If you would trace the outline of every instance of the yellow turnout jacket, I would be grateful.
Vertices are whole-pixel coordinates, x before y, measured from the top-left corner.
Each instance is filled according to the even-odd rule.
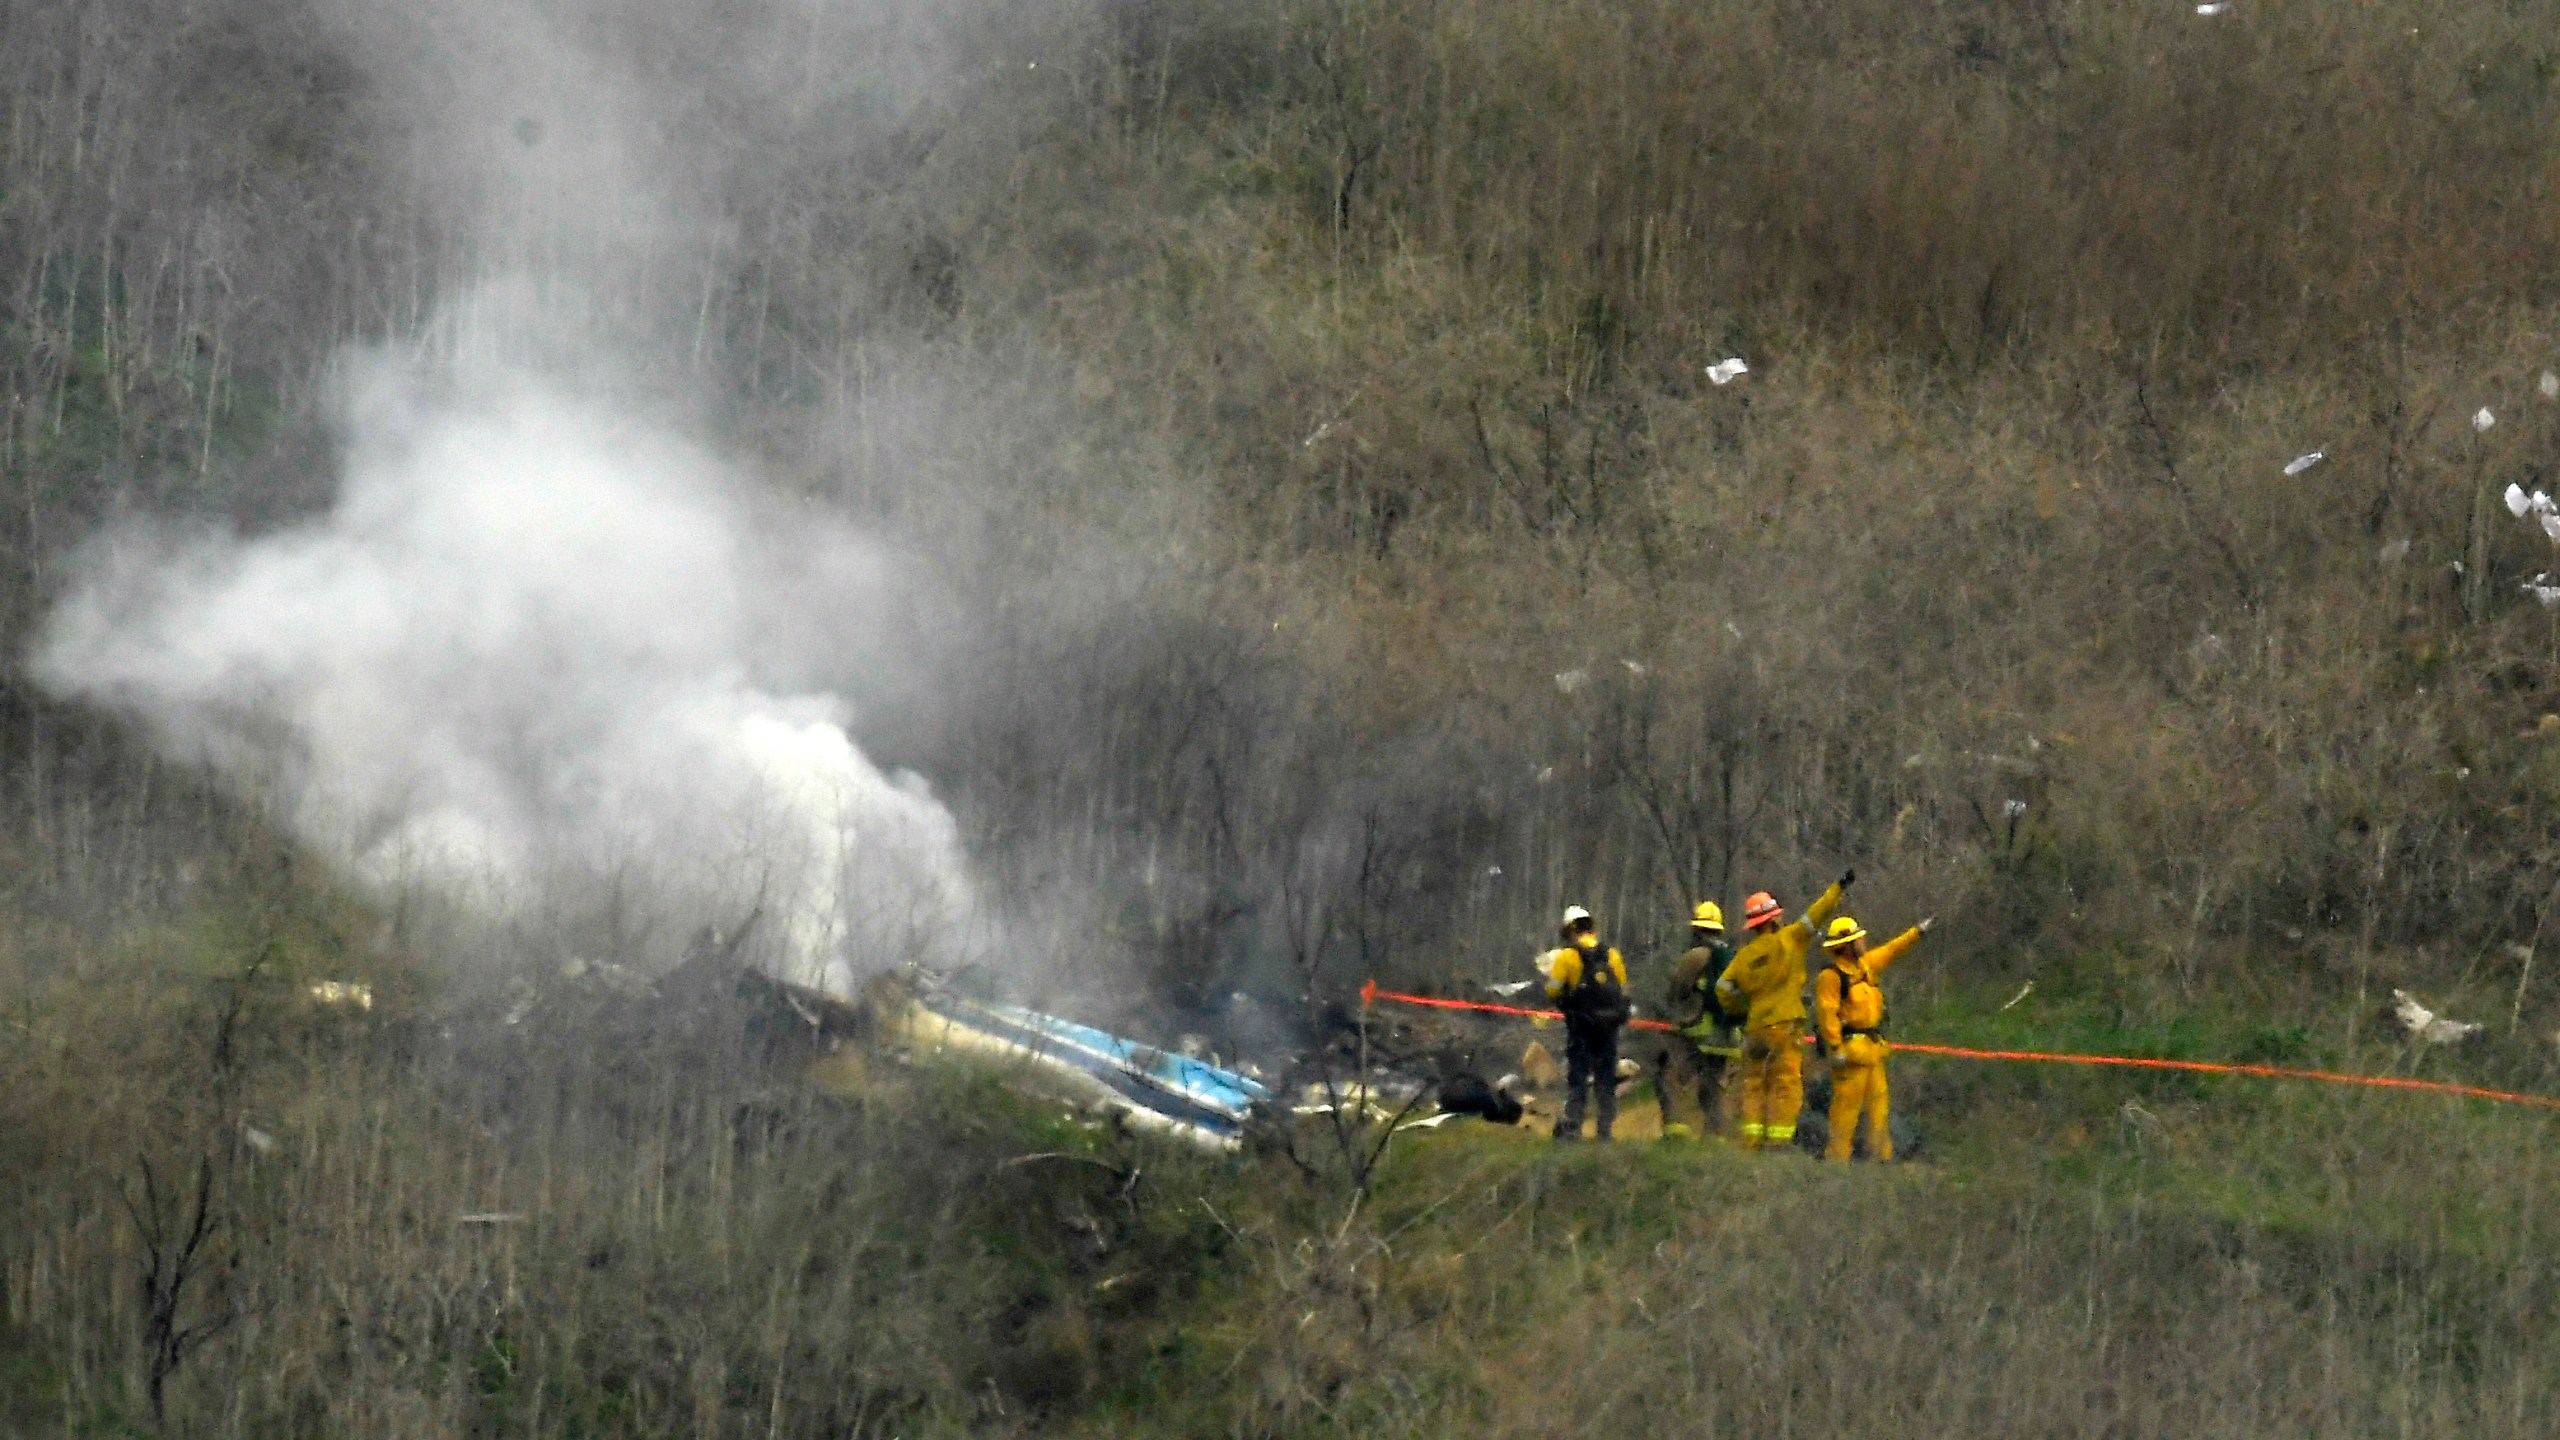
[[[1836,912],[1843,895],[1836,882],[1806,907],[1799,920],[1753,938],[1739,951],[1716,984],[1717,995],[1729,1011],[1740,1000],[1748,1000],[1747,1028],[1803,1021],[1806,1015],[1803,994],[1807,978],[1806,958],[1814,943],[1814,930]]]
[[[1872,1033],[1884,1023],[1884,997],[1875,977],[1916,944],[1922,933],[1915,927],[1851,960],[1835,954],[1814,981],[1816,1026],[1827,1052],[1837,1055],[1844,1049],[1844,1031]]]
[[[1547,954],[1544,966],[1547,977],[1545,989],[1550,999],[1558,999],[1574,988],[1582,978],[1585,959],[1583,950],[1574,946],[1564,946]],[[1606,949],[1606,959],[1622,991],[1627,983],[1623,958],[1617,949],[1610,947]]]

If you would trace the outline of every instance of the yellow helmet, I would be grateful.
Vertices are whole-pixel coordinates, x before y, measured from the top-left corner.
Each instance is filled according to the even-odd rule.
[[[1703,901],[1696,906],[1693,913],[1693,928],[1721,932],[1725,928],[1723,914],[1719,905],[1713,901]]]
[[[1830,922],[1823,942],[1826,948],[1838,948],[1864,938],[1867,932],[1852,918],[1842,914]]]

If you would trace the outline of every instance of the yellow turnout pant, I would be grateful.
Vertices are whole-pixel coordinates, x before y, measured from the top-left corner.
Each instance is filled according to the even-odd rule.
[[[1862,1117],[1868,1128],[1868,1153],[1876,1161],[1893,1160],[1893,1144],[1889,1127],[1889,1093],[1884,1044],[1870,1036],[1852,1036],[1831,1069],[1833,1089],[1829,1112],[1829,1133],[1825,1158],[1844,1161],[1851,1159],[1854,1138]]]
[[[1752,1028],[1746,1035],[1743,1050],[1742,1120],[1741,1141],[1744,1148],[1792,1145],[1803,1099],[1801,1042],[1796,1022],[1789,1021]]]

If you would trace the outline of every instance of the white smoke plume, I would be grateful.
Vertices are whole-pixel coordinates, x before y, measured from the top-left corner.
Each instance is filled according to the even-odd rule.
[[[953,818],[916,776],[882,772],[853,741],[846,680],[909,585],[890,555],[825,515],[793,508],[660,417],[703,411],[700,304],[721,272],[722,190],[757,183],[749,170],[779,136],[857,134],[840,96],[892,93],[900,115],[923,103],[931,82],[900,3],[858,7],[860,24],[813,0],[521,6],[509,0],[424,0],[416,6],[324,5],[349,55],[368,75],[413,198],[457,225],[469,271],[391,341],[340,357],[335,380],[342,456],[334,505],[303,524],[251,538],[124,529],[103,538],[40,642],[36,671],[54,690],[132,712],[174,753],[210,763],[366,882],[462,898],[480,915],[551,917],[608,909],[615,959],[668,961],[698,927],[756,920],[756,951],[789,976],[840,990],[887,960],[964,943],[975,910]]]
[[[502,913],[539,903],[546,888],[611,881],[663,917],[762,918],[780,966],[796,977],[842,990],[860,969],[965,926],[971,898],[953,819],[915,776],[882,773],[849,738],[844,700],[775,684],[828,669],[827,640],[807,619],[822,613],[855,625],[897,579],[891,561],[847,530],[803,514],[757,524],[743,478],[701,449],[480,356],[465,375],[431,373],[376,356],[352,364],[342,404],[347,447],[338,503],[316,522],[251,540],[115,535],[55,616],[36,663],[52,687],[139,714],[175,752],[204,759],[272,799],[306,839],[378,883],[422,883]]]

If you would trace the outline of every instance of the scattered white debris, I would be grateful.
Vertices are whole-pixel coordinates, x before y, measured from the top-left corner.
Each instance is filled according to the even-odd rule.
[[[1506,1073],[1495,1082],[1494,1089],[1500,1093],[1509,1093],[1519,1088],[1522,1083],[1522,1077],[1516,1073]]]
[[[1647,668],[1641,663],[1628,659],[1622,659],[1620,663],[1633,675],[1641,677],[1648,673]]]
[[[2437,1015],[2404,990],[2394,989],[2394,1015],[2413,1039],[2429,1044],[2441,1045],[2456,1043],[2480,1033],[2483,1028],[2480,1024],[2457,1021]]]
[[[1550,783],[1554,777],[1555,771],[1553,766],[1544,766],[1537,771],[1536,780],[1538,784],[1543,785]]]
[[[2528,493],[2519,485],[2511,483],[2503,494],[2504,503],[2514,517],[2532,519],[2554,543],[2560,543],[2560,503],[2555,503],[2547,493],[2537,490]]]
[[[2547,583],[2546,576],[2539,575],[2519,588],[2534,597],[2539,604],[2546,608],[2560,603],[2560,587]]]
[[[1507,998],[1518,994],[1535,982],[1530,979],[1511,982],[1499,983],[1488,983],[1483,987],[1490,993]]]
[[[2001,1006],[1996,1013],[2001,1013],[2013,1008],[2027,998],[2034,988],[2034,982],[2029,979],[2012,998]]]
[[[1744,634],[1734,622],[1729,620],[1724,623],[1724,628],[1738,641],[1745,639]]]
[[[2194,8],[2199,16],[2216,16],[2228,12],[2231,8],[2230,0],[2208,0],[2208,3],[2199,4]]]
[[[244,1121],[242,1127],[243,1139],[250,1149],[261,1155],[271,1154],[276,1149],[277,1141],[271,1134]]]
[[[2485,432],[2495,425],[2496,418],[2491,410],[2484,406],[2472,418],[2473,429],[2478,432]]]
[[[1431,1129],[1459,1117],[1459,1112],[1443,1111],[1429,1116],[1410,1120],[1396,1127],[1397,1133],[1413,1129]]]
[[[521,1212],[476,1212],[463,1214],[456,1217],[456,1224],[481,1226],[520,1223],[526,1218]]]
[[[1617,1062],[1616,1071],[1617,1078],[1621,1080],[1629,1080],[1637,1078],[1643,1073],[1643,1066],[1633,1058],[1622,1058]]]
[[[1559,691],[1570,696],[1588,683],[1591,678],[1587,670],[1577,668],[1555,674],[1554,679]]]
[[[2004,801],[2002,807],[2002,814],[2004,818],[2013,820],[2022,816],[2027,812],[2028,806],[2024,799],[2011,798]]]
[[[1721,388],[1749,371],[1748,363],[1737,357],[1732,357],[1707,367],[1705,373],[1712,383]]]
[[[2384,544],[2377,553],[2377,558],[2381,563],[2388,564],[2396,563],[2406,557],[2410,551],[2412,542],[2408,536]]]
[[[331,981],[319,981],[307,986],[307,994],[313,1001],[324,1005],[345,1006],[368,1011],[373,1007],[373,994],[369,984],[361,982]]]
[[[2538,386],[2540,394],[2547,399],[2560,400],[2560,374],[2547,369],[2541,375]]]
[[[1324,439],[1334,427],[1332,421],[1324,421],[1302,440],[1302,448],[1310,448]]]
[[[1491,878],[1500,878],[1504,873],[1503,867],[1497,865],[1489,866],[1486,872],[1487,876]]]
[[[1348,1095],[1338,1104],[1322,1101],[1292,1107],[1291,1114],[1301,1117],[1312,1117],[1340,1113],[1347,1116],[1356,1115],[1365,1121],[1383,1121],[1392,1118],[1393,1112],[1375,1101],[1365,1098],[1365,1093],[1357,1095]]]
[[[2325,459],[2325,451],[2316,450],[2296,457],[2285,466],[2283,473],[2289,477],[2299,476]]]

